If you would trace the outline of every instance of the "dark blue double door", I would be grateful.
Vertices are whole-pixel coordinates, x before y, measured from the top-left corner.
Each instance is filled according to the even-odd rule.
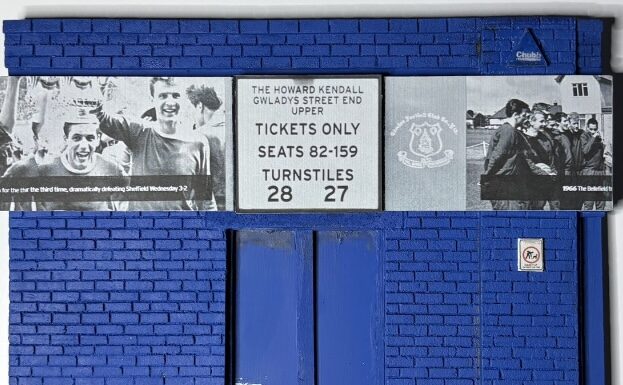
[[[234,270],[233,349],[233,382],[240,384],[284,385],[306,385],[383,384],[383,324],[382,269],[377,233],[370,231],[347,232],[275,231],[242,231],[235,234]]]

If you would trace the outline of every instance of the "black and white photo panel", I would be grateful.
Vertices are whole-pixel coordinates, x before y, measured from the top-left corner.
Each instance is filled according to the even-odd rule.
[[[542,76],[393,77],[385,78],[385,208],[391,210],[612,210],[613,111],[612,104],[613,82],[610,76],[588,75]]]
[[[612,94],[613,82],[610,76],[576,75],[550,76],[467,77],[467,210],[612,210]]]
[[[233,135],[233,78],[33,76],[0,77],[0,210],[153,211],[190,210],[243,212],[425,210],[612,210],[613,162],[613,81],[611,76],[593,75],[400,77],[383,77],[376,75],[327,75],[319,76],[249,76],[237,77],[237,130]]]
[[[0,210],[71,210],[90,211],[143,210],[233,210],[232,78],[24,76],[0,78]]]

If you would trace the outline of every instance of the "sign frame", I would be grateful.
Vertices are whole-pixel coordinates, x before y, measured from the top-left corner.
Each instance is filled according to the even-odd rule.
[[[233,77],[233,85],[232,83],[233,95],[232,99],[234,106],[232,112],[232,118],[234,157],[234,195],[235,197],[234,208],[235,213],[246,213],[250,214],[267,213],[347,213],[370,212],[383,212],[384,208],[384,165],[385,161],[384,150],[384,75],[380,74],[303,74],[280,75],[238,75]],[[239,169],[240,164],[238,146],[238,114],[239,110],[238,97],[238,81],[250,79],[311,79],[376,79],[378,82],[378,90],[377,97],[378,101],[377,140],[378,167],[377,174],[378,181],[377,202],[375,208],[367,209],[322,208],[306,209],[251,209],[241,208],[239,204],[240,200]]]
[[[543,238],[518,238],[517,243],[518,272],[545,272],[545,267],[544,242]],[[524,253],[529,249],[534,249],[538,252],[537,261],[529,262],[524,259]]]

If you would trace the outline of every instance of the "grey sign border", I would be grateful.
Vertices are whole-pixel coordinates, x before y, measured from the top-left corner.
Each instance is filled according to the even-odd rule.
[[[234,208],[236,213],[313,213],[336,212],[340,213],[357,212],[379,212],[383,211],[384,199],[383,195],[384,189],[384,163],[385,159],[384,154],[384,105],[383,101],[384,89],[384,78],[382,74],[307,74],[301,75],[293,74],[291,75],[285,74],[283,75],[238,75],[233,77],[232,91],[234,95],[232,99],[235,102],[232,113],[233,140],[234,158],[234,173],[235,201]],[[333,209],[329,208],[315,209],[241,209],[239,206],[239,193],[240,189],[238,176],[239,172],[238,133],[238,79],[308,79],[310,78],[329,79],[376,79],[378,82],[378,124],[377,129],[378,141],[378,175],[377,208],[367,209],[345,209],[337,208]]]

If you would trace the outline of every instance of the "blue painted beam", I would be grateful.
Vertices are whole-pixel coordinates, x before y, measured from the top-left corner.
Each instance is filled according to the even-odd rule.
[[[607,254],[607,243],[605,239],[605,213],[592,213],[586,212],[581,214],[580,239],[582,240],[580,260],[583,285],[583,307],[582,311],[583,319],[582,333],[583,355],[583,383],[590,385],[609,384],[609,352],[607,341],[608,321]]]

